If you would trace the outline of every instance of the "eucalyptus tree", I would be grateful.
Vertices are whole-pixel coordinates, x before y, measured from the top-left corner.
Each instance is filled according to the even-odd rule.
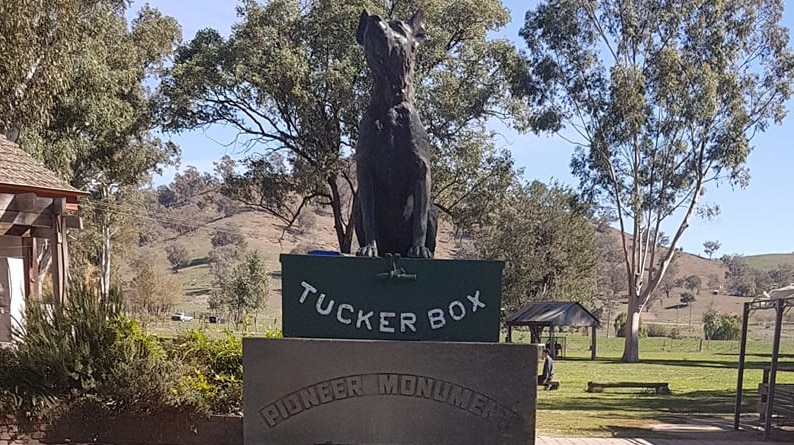
[[[746,164],[753,136],[782,121],[786,113],[785,102],[790,97],[794,64],[787,30],[782,26],[783,0],[692,1],[688,0],[545,0],[529,11],[520,34],[528,45],[528,69],[523,84],[530,103],[537,108],[535,130],[559,132],[578,147],[571,166],[587,196],[613,209],[623,232],[623,262],[627,272],[629,299],[624,361],[639,361],[638,333],[640,313],[663,278],[693,215],[713,216],[720,208],[703,202],[709,185],[724,182],[743,187],[750,180]],[[658,237],[661,227],[674,226],[669,246],[661,249]]]
[[[21,126],[46,121],[55,96],[68,86],[71,57],[77,31],[77,22],[81,1],[75,0],[5,0],[0,3],[0,54],[4,55],[0,59],[0,134],[4,134],[15,140]]]
[[[591,208],[585,203],[580,202],[571,190],[556,184],[548,185],[534,181],[526,185],[516,182],[507,191],[503,202],[494,212],[491,223],[478,230],[475,238],[478,251],[483,258],[504,260],[502,303],[508,311],[516,310],[529,301],[546,301],[555,300],[578,301],[590,307],[597,283],[596,230],[591,221]]]
[[[331,206],[339,249],[350,252],[354,228],[351,217],[356,193],[351,156],[358,134],[358,122],[367,103],[371,81],[361,47],[354,40],[362,9],[388,17],[407,19],[420,7],[426,13],[428,38],[419,49],[416,74],[417,105],[434,145],[434,195],[436,204],[457,223],[468,223],[488,214],[495,197],[508,186],[514,174],[509,151],[496,147],[494,135],[485,127],[488,118],[501,118],[518,126],[526,122],[526,104],[515,98],[510,87],[523,68],[523,61],[510,41],[489,38],[487,34],[507,24],[511,17],[499,0],[450,2],[446,0],[396,1],[388,3],[372,0],[264,1],[244,0],[238,7],[239,20],[227,39],[214,29],[204,29],[180,48],[160,88],[160,110],[164,128],[175,132],[220,124],[229,126],[238,133],[236,142],[249,150],[241,174],[231,172],[225,180],[225,193],[249,205],[281,218],[288,225],[296,221],[303,208],[310,203]]]
[[[51,118],[44,124],[23,128],[19,143],[76,186],[91,193],[90,199],[83,207],[83,215],[92,223],[81,236],[82,241],[92,246],[88,256],[99,269],[101,292],[105,294],[110,291],[112,247],[114,239],[118,241],[126,224],[140,223],[139,216],[124,197],[132,195],[140,185],[148,181],[152,172],[173,161],[178,154],[177,147],[159,139],[153,134],[154,124],[150,110],[150,99],[145,82],[152,76],[157,76],[182,34],[176,21],[147,6],[143,7],[129,24],[125,17],[127,1],[95,0],[84,4],[79,15],[72,49],[68,87],[54,99],[50,111]]]

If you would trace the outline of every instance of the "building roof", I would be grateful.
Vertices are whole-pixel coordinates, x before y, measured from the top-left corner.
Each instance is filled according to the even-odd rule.
[[[507,324],[514,326],[561,326],[584,327],[599,326],[600,322],[594,315],[577,302],[553,302],[532,302],[525,305],[507,318]]]
[[[59,178],[57,174],[46,168],[43,163],[37,160],[0,134],[0,187],[7,186],[17,189],[47,190],[57,192],[66,196],[80,196],[87,194],[75,188],[65,181]]]

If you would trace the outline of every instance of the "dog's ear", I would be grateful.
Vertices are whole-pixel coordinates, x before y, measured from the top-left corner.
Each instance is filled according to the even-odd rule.
[[[364,37],[367,25],[368,20],[370,15],[366,9],[364,9],[361,14],[357,31],[356,36],[356,40],[358,44],[363,45],[364,41]]]
[[[425,20],[425,16],[423,10],[419,9],[413,15],[408,22],[412,29],[414,39],[420,42],[424,41],[426,37]]]

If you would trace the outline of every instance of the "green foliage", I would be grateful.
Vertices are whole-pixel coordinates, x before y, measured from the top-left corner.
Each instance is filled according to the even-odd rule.
[[[741,317],[738,315],[725,314],[714,310],[710,310],[703,315],[703,327],[706,340],[738,340],[741,334]]]
[[[53,101],[69,84],[72,52],[75,47],[78,16],[83,0],[5,0],[0,3],[0,53],[4,55],[0,61],[0,134],[18,130],[23,126],[46,121],[50,114]]]
[[[728,281],[727,285],[727,289],[730,294],[742,296],[753,296],[757,293],[754,270],[747,265],[743,258],[739,255],[724,255],[721,260],[726,269],[725,277]]]
[[[695,301],[696,301],[696,297],[692,294],[688,292],[684,293],[682,293],[680,297],[680,302],[688,306],[689,310],[689,325],[691,326],[692,311],[692,307],[691,303]]]
[[[782,287],[794,283],[794,265],[786,263],[779,264],[775,267],[770,267],[763,269],[758,269],[750,266],[742,255],[724,255],[721,260],[726,269],[725,276],[727,280],[727,292],[733,295],[746,296],[755,296],[760,294],[765,291],[778,287]]]
[[[36,155],[75,186],[101,192],[101,188],[137,185],[148,178],[150,171],[171,161],[178,153],[176,147],[162,142],[150,133],[153,126],[144,80],[150,75],[156,75],[180,36],[179,26],[173,18],[163,16],[156,10],[144,5],[129,25],[125,16],[128,3],[120,1],[86,1],[78,21],[69,75],[72,80],[67,90],[55,99],[52,110],[53,118],[46,126],[26,126],[21,139],[22,147]]]
[[[182,245],[178,244],[171,244],[173,245],[168,245],[165,249],[167,256],[169,262],[175,271],[181,268],[187,267],[190,263],[191,259],[190,254],[186,248]]]
[[[566,136],[573,135],[577,150],[572,161],[572,172],[579,178],[583,195],[616,212],[620,227],[633,240],[626,250],[630,313],[638,313],[657,288],[693,215],[715,217],[720,207],[701,203],[707,184],[723,182],[744,186],[750,181],[745,164],[751,149],[751,137],[784,118],[794,76],[794,56],[790,50],[788,30],[781,25],[784,3],[778,0],[738,0],[730,2],[673,2],[654,0],[640,2],[568,0],[545,0],[528,12],[521,33],[529,48],[526,78],[521,79],[529,101],[536,107],[535,131],[560,132],[564,127]],[[680,215],[668,249],[663,249],[659,228]],[[639,361],[637,338],[626,338],[625,361]]]
[[[587,302],[594,290],[596,269],[595,246],[595,231],[589,220],[589,208],[579,203],[569,190],[557,185],[548,186],[536,181],[526,186],[514,185],[491,217],[493,223],[483,228],[476,236],[479,251],[484,258],[506,260],[503,276],[503,305],[510,311],[515,310],[528,301],[567,300]]]
[[[717,240],[712,240],[703,242],[704,251],[710,260],[712,258],[713,254],[717,252],[721,247],[721,243]]]
[[[155,172],[174,162],[180,153],[178,147],[155,136],[148,89],[144,82],[159,73],[181,34],[179,27],[175,20],[145,5],[129,24],[125,17],[130,2],[118,0],[81,1],[68,56],[72,62],[65,73],[70,79],[68,87],[47,104],[52,118],[44,122],[33,120],[21,129],[20,145],[78,188],[90,192],[90,199],[81,206],[81,215],[87,223],[80,236],[82,260],[98,267],[100,286],[103,295],[110,291],[113,259],[126,251],[125,244],[136,241],[130,234],[130,227],[139,222],[135,206],[128,202],[128,197]]]
[[[229,333],[218,339],[209,338],[206,333],[198,330],[192,330],[175,338],[169,347],[169,355],[174,359],[182,360],[188,370],[179,385],[179,394],[191,400],[200,411],[215,413],[234,413],[242,411],[242,339]]]
[[[694,295],[690,293],[686,292],[688,293],[682,293],[680,297],[680,302],[684,304],[689,305],[689,303],[696,301],[696,299]]]
[[[4,364],[12,369],[9,379],[0,380],[0,388],[6,405],[11,405],[18,411],[39,414],[58,403],[91,402],[108,409],[142,412],[156,411],[172,404],[171,390],[178,382],[178,367],[168,361],[159,343],[154,337],[143,334],[137,323],[124,318],[120,292],[114,291],[103,297],[96,289],[77,283],[72,285],[69,299],[61,311],[52,311],[50,307],[38,304],[28,304],[24,331],[14,332],[20,341],[16,350],[3,358]]]
[[[691,291],[693,291],[699,294],[702,285],[702,281],[700,277],[696,275],[690,275],[684,279],[683,283],[685,288]]]
[[[266,304],[268,293],[268,277],[264,258],[256,252],[250,251],[238,263],[231,268],[226,264],[223,269],[218,268],[218,273],[224,274],[217,277],[219,287],[215,292],[210,302],[211,308],[228,308],[232,313],[236,321],[245,321],[249,313],[262,308]]]
[[[625,264],[623,258],[623,253],[620,245],[615,236],[615,231],[608,225],[610,221],[605,220],[601,220],[597,222],[596,231],[596,250],[598,261],[597,268],[597,291],[602,300],[612,302],[622,295],[625,295],[627,282]]]
[[[358,124],[366,107],[372,82],[361,47],[354,41],[360,13],[364,8],[383,17],[408,19],[419,7],[425,11],[429,38],[419,48],[416,75],[417,106],[434,146],[434,201],[457,223],[470,224],[487,215],[498,197],[510,184],[514,174],[508,150],[495,148],[495,136],[484,127],[488,119],[496,117],[521,125],[525,118],[526,105],[512,96],[510,79],[520,74],[523,64],[516,48],[506,40],[488,39],[488,34],[504,26],[511,17],[499,0],[451,2],[444,0],[423,0],[419,2],[395,2],[388,12],[380,0],[323,0],[307,3],[296,0],[258,2],[250,0],[239,5],[239,20],[227,40],[217,30],[205,29],[177,50],[174,64],[161,86],[159,107],[165,129],[179,131],[220,123],[234,127],[258,151],[243,161],[241,174],[226,168],[224,176],[224,193],[246,204],[272,214],[291,226],[308,203],[331,206],[340,251],[350,252],[353,233],[351,215],[355,184],[350,153],[358,137]]]

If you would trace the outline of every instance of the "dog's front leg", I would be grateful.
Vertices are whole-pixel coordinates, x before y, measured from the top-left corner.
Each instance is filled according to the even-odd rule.
[[[413,196],[414,208],[413,218],[412,245],[407,254],[408,257],[417,258],[433,258],[433,252],[425,245],[427,234],[427,225],[431,187],[431,180],[429,168],[426,162],[420,161],[418,175]]]
[[[372,173],[366,166],[365,162],[357,163],[358,199],[360,207],[362,228],[364,235],[363,243],[356,252],[356,256],[378,257],[377,241],[376,243],[377,236],[374,195],[374,182]]]

